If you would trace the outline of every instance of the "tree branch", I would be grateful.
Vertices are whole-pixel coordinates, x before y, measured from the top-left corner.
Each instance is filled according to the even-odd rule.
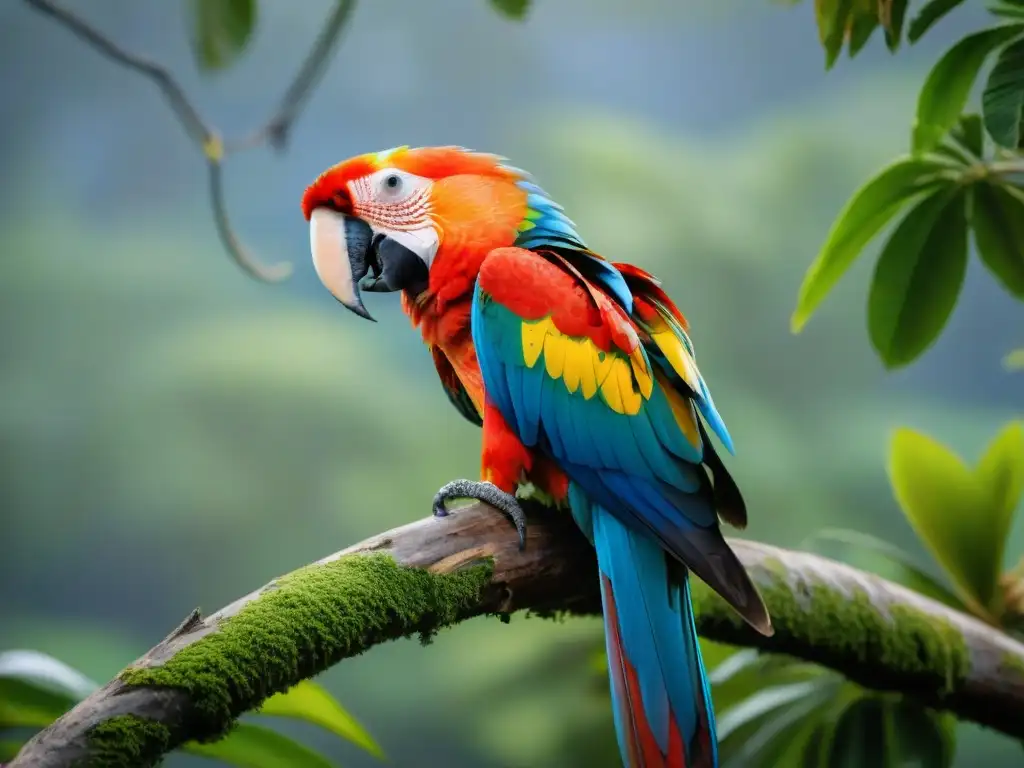
[[[481,614],[505,614],[524,609],[543,615],[597,613],[600,609],[594,553],[567,515],[533,510],[525,550],[519,550],[515,531],[500,514],[478,503],[442,518],[426,519],[389,531],[278,579],[204,619],[195,611],[169,636],[114,679],[33,738],[10,765],[49,768],[87,761],[89,765],[152,765],[166,753],[191,740],[211,740],[223,735],[242,712],[256,709],[265,698],[377,644],[417,633],[425,638],[442,628]],[[825,665],[870,688],[905,692],[930,706],[1024,739],[1024,646],[994,628],[893,583],[821,557],[742,540],[731,542],[763,593],[772,615],[777,634],[769,639],[752,632],[721,599],[699,582],[692,585],[700,633],[712,639],[788,654]]]
[[[355,0],[335,0],[334,10],[319,34],[312,48],[274,113],[262,127],[239,140],[230,142],[227,148],[229,152],[244,150],[268,142],[276,149],[281,150],[286,146],[289,132],[305,102],[320,79],[355,6]]]
[[[326,67],[355,5],[355,0],[339,0],[277,108],[262,127],[237,140],[224,141],[220,133],[204,119],[175,77],[164,67],[150,59],[127,50],[71,11],[50,0],[25,0],[29,6],[50,17],[109,59],[150,79],[161,91],[188,135],[201,150],[207,164],[211,207],[219,238],[231,257],[247,273],[263,281],[278,282],[290,276],[293,267],[287,261],[265,266],[256,260],[236,232],[228,216],[223,186],[223,159],[231,153],[268,144],[278,151],[284,149],[290,129]]]

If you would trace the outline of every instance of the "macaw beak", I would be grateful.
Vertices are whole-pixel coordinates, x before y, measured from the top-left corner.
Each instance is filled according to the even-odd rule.
[[[320,207],[313,210],[310,219],[310,239],[313,264],[320,281],[341,304],[361,317],[372,320],[361,299],[358,283],[369,271],[371,259],[371,246],[373,234],[370,226],[360,219],[343,214],[328,208]]]
[[[310,239],[314,267],[321,282],[342,305],[365,319],[374,320],[363,304],[359,289],[375,292],[392,292],[408,289],[415,293],[425,288],[429,279],[429,269],[420,256],[386,234],[376,232],[363,220],[328,208],[321,207],[313,210],[310,219]]]

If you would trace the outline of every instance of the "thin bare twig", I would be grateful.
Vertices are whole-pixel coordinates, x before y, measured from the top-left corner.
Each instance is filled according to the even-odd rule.
[[[226,198],[223,189],[223,165],[216,161],[207,161],[208,180],[211,204],[218,234],[223,245],[242,269],[257,278],[269,282],[279,282],[289,277],[292,270],[291,263],[282,261],[272,265],[260,265],[251,255],[232,226],[226,208]]]
[[[289,132],[304,104],[321,77],[356,4],[355,0],[339,0],[334,5],[334,10],[319,34],[313,46],[274,113],[262,127],[239,140],[230,142],[226,151],[234,152],[252,148],[267,143],[279,150],[285,149]]]
[[[277,108],[262,127],[238,140],[224,141],[219,132],[203,118],[175,77],[164,67],[150,59],[126,50],[73,12],[49,0],[25,0],[29,6],[52,18],[109,59],[150,79],[162,92],[188,135],[202,151],[208,168],[208,185],[214,222],[223,245],[235,262],[250,275],[267,282],[279,282],[291,275],[292,265],[286,261],[264,266],[254,258],[234,228],[228,216],[223,181],[223,159],[233,152],[268,144],[279,151],[284,148],[290,130],[327,65],[355,5],[355,0],[342,0],[338,2]]]

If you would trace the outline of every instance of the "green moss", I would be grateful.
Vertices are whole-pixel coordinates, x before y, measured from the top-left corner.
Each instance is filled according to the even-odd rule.
[[[788,570],[782,560],[776,557],[765,557],[761,562],[762,567],[774,576],[782,578],[786,577]]]
[[[962,634],[949,623],[910,607],[893,605],[884,614],[860,591],[848,595],[825,585],[788,585],[769,567],[768,576],[759,586],[773,620],[776,636],[754,641],[765,649],[797,655],[833,668],[865,686],[881,689],[900,688],[906,692],[921,691],[940,701],[958,689],[970,671],[969,653]],[[695,583],[693,593],[699,631],[710,639],[748,645],[755,635],[726,603],[702,583]]]
[[[80,765],[93,767],[112,768],[132,768],[155,764],[170,747],[171,733],[165,725],[129,714],[114,717],[95,726],[89,733],[90,754]]]
[[[1024,659],[1017,655],[1012,653],[1003,653],[1000,663],[1001,669],[1013,672],[1015,676],[1024,678]]]
[[[195,707],[195,717],[190,720],[188,738],[206,741],[222,736],[242,712],[256,708],[265,698],[385,640],[419,633],[424,637],[473,613],[493,571],[490,563],[476,564],[451,574],[440,575],[398,565],[389,555],[348,556],[329,563],[310,566],[283,577],[213,632],[179,651],[161,667],[125,670],[120,677],[128,685],[173,687],[187,691]],[[114,729],[103,725],[102,737],[108,744],[118,740],[127,749],[161,739],[166,749],[167,733],[155,733],[146,721],[132,722],[119,718]]]

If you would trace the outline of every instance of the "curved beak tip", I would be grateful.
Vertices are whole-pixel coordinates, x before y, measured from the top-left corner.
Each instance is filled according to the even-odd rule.
[[[363,318],[376,322],[364,306],[359,291],[359,281],[368,271],[369,247],[371,234],[369,226],[360,220],[330,209],[321,207],[313,210],[310,217],[310,245],[315,270],[321,282],[338,301],[349,310]]]
[[[371,315],[362,303],[357,306],[345,306],[353,312],[363,318],[372,322],[377,322],[375,318]]]

